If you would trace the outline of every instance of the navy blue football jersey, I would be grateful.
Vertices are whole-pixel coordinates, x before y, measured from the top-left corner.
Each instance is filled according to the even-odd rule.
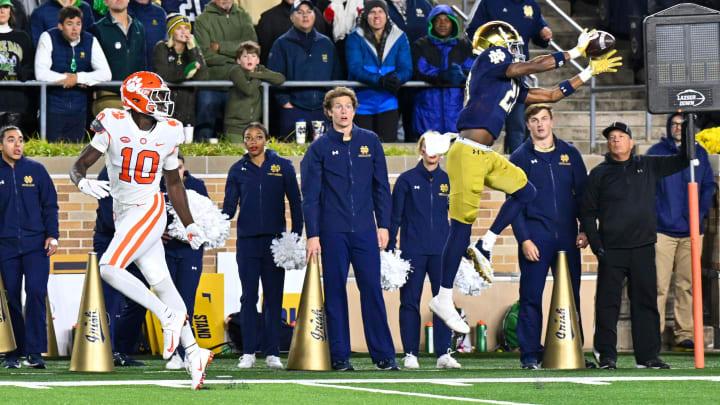
[[[503,47],[491,47],[478,56],[473,64],[466,83],[465,94],[465,105],[458,118],[457,130],[485,128],[497,139],[505,123],[507,116],[516,103],[524,103],[529,88],[518,78],[507,78],[506,72],[513,59],[509,51]]]

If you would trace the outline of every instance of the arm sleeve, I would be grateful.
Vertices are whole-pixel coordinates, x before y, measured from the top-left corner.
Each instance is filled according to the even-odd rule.
[[[413,42],[411,49],[411,53],[413,60],[413,64],[414,78],[428,83],[438,85],[442,83],[439,77],[440,68],[433,65],[428,62],[423,53],[424,48],[420,46],[420,40]]]
[[[98,83],[111,80],[112,74],[108,63],[101,46],[96,38],[93,38],[91,64],[94,71],[88,72],[80,72],[77,74],[79,83],[92,86]]]
[[[581,201],[581,224],[588,238],[592,250],[596,255],[599,249],[603,249],[602,240],[597,227],[597,220],[599,217],[599,187],[597,184],[597,177],[591,174],[587,179]]]
[[[573,149],[573,157],[572,161],[573,175],[573,190],[572,190],[576,204],[576,211],[578,214],[578,221],[581,221],[581,209],[581,203],[587,177],[587,169],[581,155],[577,149]],[[584,225],[580,222],[579,232],[584,232]]]
[[[273,85],[278,85],[282,84],[285,80],[285,76],[281,73],[273,71],[261,65],[259,65],[258,69],[253,72],[249,72],[249,77],[253,78],[268,82]]]
[[[389,238],[388,249],[395,249],[397,245],[397,236],[402,220],[405,202],[405,197],[408,190],[407,181],[400,175],[395,184],[392,193],[392,212],[389,233]]]
[[[231,221],[235,216],[240,196],[240,188],[236,180],[236,175],[234,174],[235,166],[232,166],[226,179],[225,192],[222,209],[222,213],[227,215]]]
[[[34,61],[34,64],[36,79],[40,81],[55,82],[64,79],[65,77],[64,73],[56,72],[51,70],[52,62],[52,42],[48,32],[43,32],[40,36],[38,43]]]
[[[289,202],[292,225],[291,226],[291,231],[299,235],[302,235],[303,225],[303,221],[302,204],[299,187],[297,181],[295,169],[289,161],[287,164],[286,172],[283,177],[285,184],[285,193]]]
[[[229,78],[233,83],[234,87],[246,96],[250,95],[253,87],[259,86],[259,80],[255,79],[251,79],[248,72],[243,68],[239,65],[237,65],[232,67],[229,74]]]
[[[363,68],[362,52],[361,47],[365,45],[361,42],[365,40],[356,32],[348,35],[346,42],[346,58],[349,75],[349,79],[359,81],[369,85],[377,85],[381,74],[369,72]]]
[[[402,83],[409,81],[412,77],[413,71],[412,57],[407,36],[404,33],[398,40],[399,50],[398,48],[396,67],[396,74]]]
[[[377,227],[382,228],[389,229],[390,225],[390,216],[392,203],[385,156],[383,148],[378,138],[375,138],[375,152],[373,157],[374,161],[373,174],[373,198]]]
[[[543,40],[540,35],[540,31],[544,28],[549,26],[542,16],[540,6],[536,7],[533,7],[535,12],[537,16],[535,21],[536,23],[535,27],[535,31],[532,37],[532,42],[536,45],[545,48],[549,45],[549,41]]]
[[[51,237],[57,239],[59,238],[59,224],[57,194],[52,180],[49,174],[45,168],[42,168],[44,180],[40,195],[42,207],[42,218],[44,226],[46,238]]]
[[[301,162],[301,178],[302,200],[303,213],[305,220],[305,226],[307,238],[315,237],[319,236],[320,222],[320,198],[323,178],[322,173],[322,162],[321,157],[317,149],[317,143],[312,143],[308,149]]]

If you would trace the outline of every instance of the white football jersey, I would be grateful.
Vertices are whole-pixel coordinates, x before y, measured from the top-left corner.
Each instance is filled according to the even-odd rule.
[[[107,108],[98,114],[90,127],[96,132],[90,145],[105,155],[111,189],[110,193],[115,201],[125,204],[138,204],[146,202],[158,192],[163,170],[178,169],[178,156],[179,146],[184,139],[182,123],[174,119],[158,120],[154,128],[149,131],[141,131],[135,123],[129,111]]]

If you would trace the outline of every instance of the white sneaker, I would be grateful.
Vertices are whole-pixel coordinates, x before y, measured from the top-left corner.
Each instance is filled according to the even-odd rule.
[[[244,354],[240,357],[238,365],[236,366],[239,368],[245,368],[245,369],[254,367],[255,361],[255,354]]]
[[[207,349],[199,348],[190,354],[186,354],[187,360],[186,369],[191,375],[191,389],[198,390],[203,383],[205,378],[207,368],[212,361],[214,356],[213,352]]]
[[[447,326],[454,331],[463,334],[467,334],[470,332],[470,328],[465,321],[463,321],[454,306],[451,300],[446,300],[448,301],[441,300],[439,296],[435,296],[430,300],[429,307],[432,312],[444,321]]]
[[[165,368],[169,370],[177,370],[185,368],[186,366],[185,362],[177,352],[176,351],[167,363],[166,362]]]
[[[489,284],[493,284],[494,275],[494,271],[489,260],[477,248],[473,243],[467,249],[467,253],[471,258],[473,262],[474,267],[477,273]]]
[[[451,352],[448,352],[437,359],[436,367],[440,369],[457,369],[461,368],[461,364],[455,359],[451,356]]]
[[[268,368],[273,369],[284,369],[284,367],[278,356],[271,355],[267,355],[269,356],[266,356],[266,364]],[[254,361],[254,356],[253,358],[253,363]]]
[[[181,331],[187,319],[187,315],[170,309],[170,315],[164,320],[162,329],[163,331],[164,338],[163,359],[168,360],[176,350],[180,342]]]
[[[410,353],[408,353],[404,358],[403,362],[404,364],[404,368],[409,369],[417,369],[419,368],[419,364],[418,360],[416,356]]]

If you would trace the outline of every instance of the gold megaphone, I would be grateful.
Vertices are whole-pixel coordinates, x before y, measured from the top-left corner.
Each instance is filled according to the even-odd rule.
[[[7,301],[7,296],[1,275],[0,277],[0,353],[5,353],[13,351],[17,348]]]
[[[287,370],[329,371],[331,366],[326,318],[325,314],[319,268],[316,257],[312,256],[307,268],[292,340],[287,363]]]
[[[52,314],[52,307],[49,300],[49,296],[46,296],[46,307],[47,339],[47,352],[42,354],[43,357],[58,357],[59,354],[56,336],[54,326],[54,318]]]
[[[582,350],[582,337],[570,279],[566,251],[558,251],[556,271],[554,277],[554,283],[549,315],[548,317],[542,367],[552,369],[578,369],[585,368],[585,361]]]
[[[72,354],[70,364],[70,371],[91,372],[109,372],[115,370],[113,360],[111,343],[102,289],[97,256],[95,252],[89,253],[87,269],[84,283],[76,330],[73,342]]]

